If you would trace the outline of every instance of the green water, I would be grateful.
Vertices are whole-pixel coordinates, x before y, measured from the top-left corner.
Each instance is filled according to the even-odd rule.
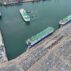
[[[3,37],[6,49],[8,58],[10,59],[8,60],[15,58],[19,55],[23,53],[27,48],[27,46],[25,42],[27,39],[34,35],[38,33],[49,26],[51,26],[55,28],[56,29],[57,29],[59,25],[58,24],[59,20],[71,14],[71,0],[49,0],[47,1],[43,1],[36,3],[25,3],[18,5],[10,6],[6,7],[4,6],[0,6],[0,10],[2,13],[2,20],[0,20],[0,28],[2,32]],[[23,8],[31,12],[29,14],[31,18],[31,20],[30,24],[26,24],[23,20],[19,12],[20,7],[21,8]]]

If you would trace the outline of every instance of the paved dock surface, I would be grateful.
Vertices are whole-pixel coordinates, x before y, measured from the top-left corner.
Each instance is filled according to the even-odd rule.
[[[0,64],[0,71],[71,71],[71,23],[68,23],[68,24],[63,27],[62,27],[56,31],[50,36],[47,38],[46,38],[30,49],[28,50],[24,53],[15,59],[11,60],[11,61]]]
[[[4,45],[2,35],[0,30],[0,64],[4,62],[8,61],[6,54],[5,46]]]
[[[0,0],[0,4],[5,5],[6,5],[10,4],[8,5],[13,4],[24,2],[36,2],[40,0]]]

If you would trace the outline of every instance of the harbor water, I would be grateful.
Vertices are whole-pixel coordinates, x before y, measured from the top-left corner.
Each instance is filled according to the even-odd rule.
[[[0,11],[2,14],[2,18],[0,20],[0,29],[2,32],[4,43],[5,45],[8,58],[10,60],[15,58],[21,54],[26,51],[27,47],[26,42],[27,39],[36,34],[40,32],[49,26],[51,26],[56,29],[58,29],[59,25],[59,23],[58,22],[65,17],[71,14],[71,0],[49,0],[45,1],[36,2],[32,3],[32,2],[27,3],[23,3],[12,6],[0,6]],[[23,8],[28,12],[28,13],[31,19],[30,23],[28,23],[24,22],[24,21],[21,16],[19,12],[19,9]]]

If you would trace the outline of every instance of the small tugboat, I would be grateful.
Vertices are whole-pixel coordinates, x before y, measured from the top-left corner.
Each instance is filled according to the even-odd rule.
[[[47,37],[54,32],[54,28],[53,27],[49,27],[39,33],[33,36],[26,41],[26,45],[27,44],[29,48],[39,42],[46,37]]]
[[[60,25],[64,25],[68,23],[70,20],[71,22],[71,15],[70,15],[65,18],[62,19],[64,20],[60,20],[59,23]]]
[[[22,16],[25,22],[30,22],[30,17],[27,13],[26,10],[22,9],[18,10],[20,11],[20,13]]]

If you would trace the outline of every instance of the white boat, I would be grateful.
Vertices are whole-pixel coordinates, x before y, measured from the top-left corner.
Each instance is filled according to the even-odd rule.
[[[2,16],[1,11],[0,13],[0,19]]]
[[[22,9],[20,9],[20,13],[22,16],[24,20],[24,21],[29,22],[30,21],[30,17],[27,13],[26,10]]]
[[[61,25],[64,25],[70,21],[71,21],[71,15],[68,16],[59,21],[60,26]]]

